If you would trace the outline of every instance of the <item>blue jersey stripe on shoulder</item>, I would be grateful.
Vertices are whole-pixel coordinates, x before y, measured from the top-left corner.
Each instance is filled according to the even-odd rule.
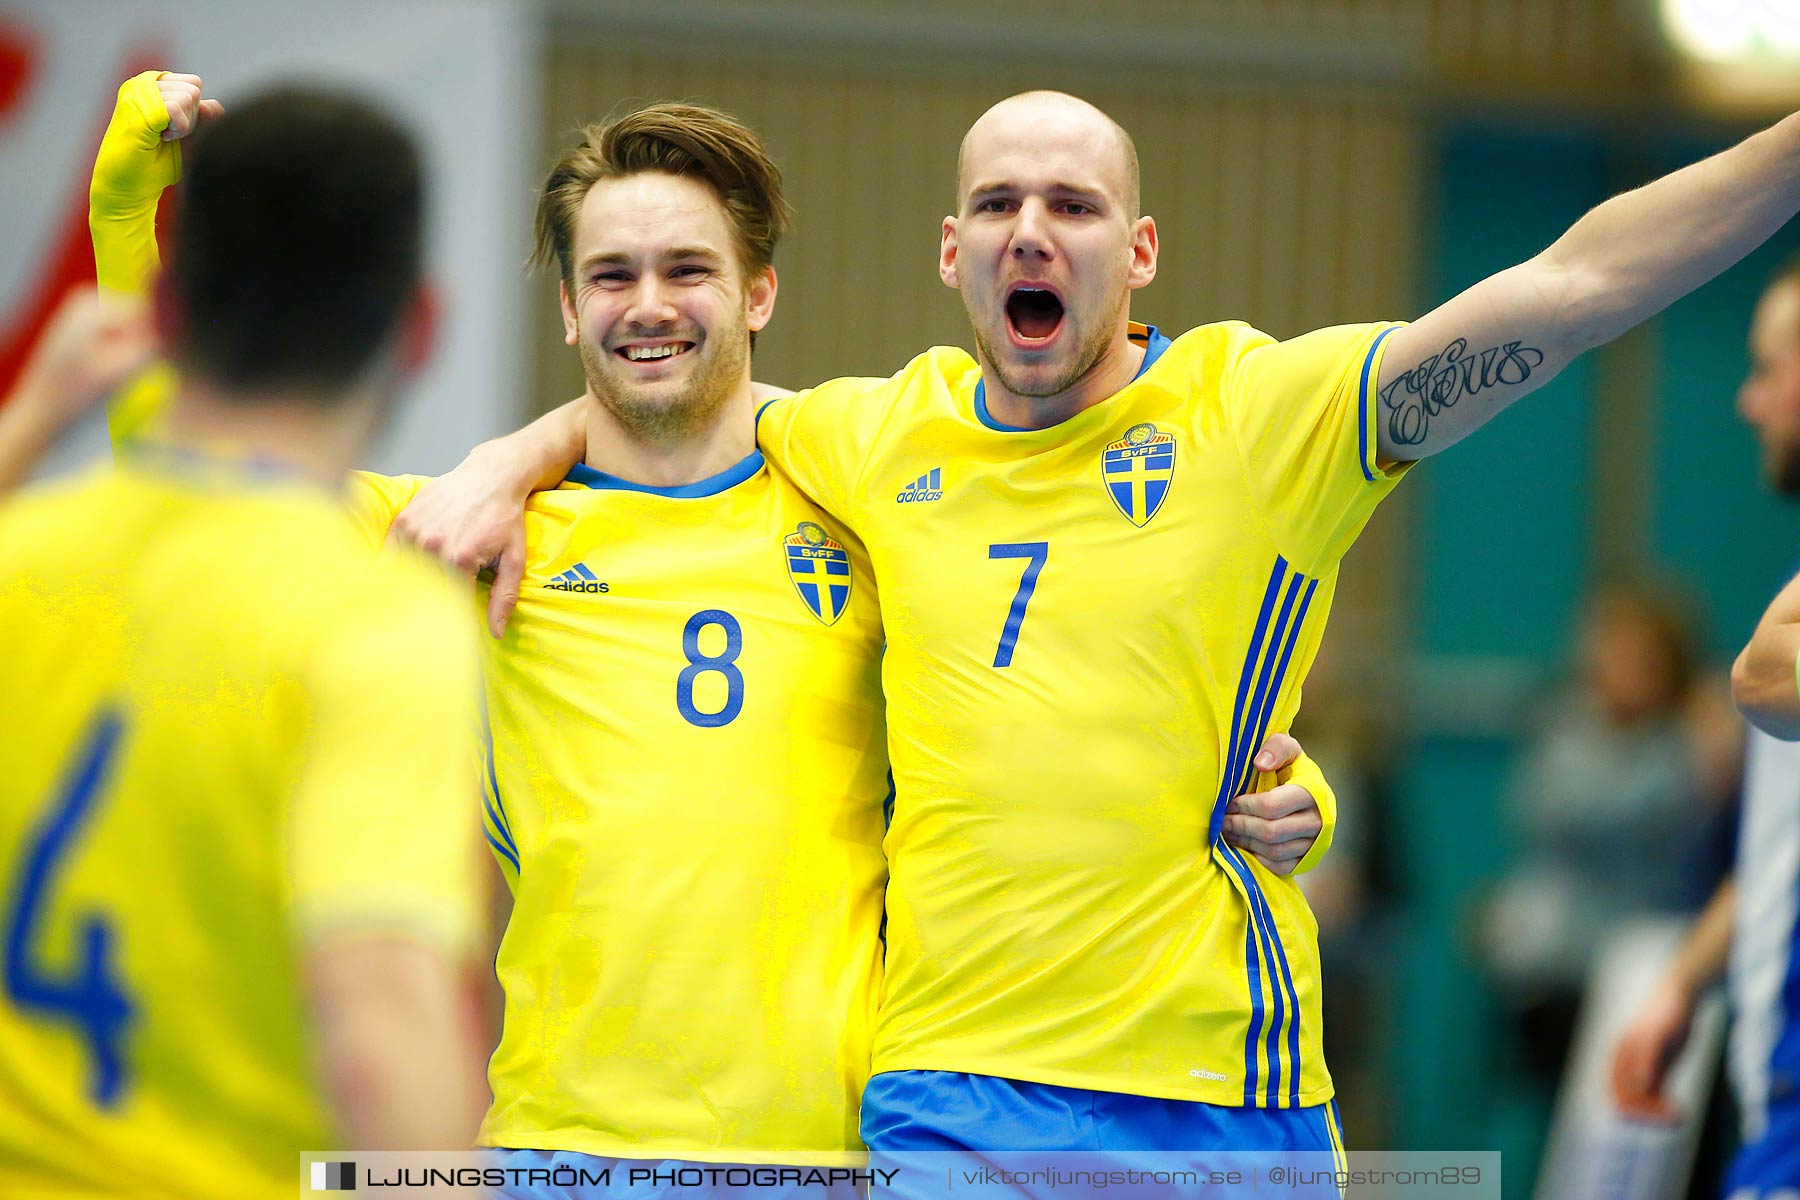
[[[1376,336],[1366,354],[1361,372],[1357,411],[1360,466],[1367,482],[1374,482],[1373,458],[1368,443],[1369,414],[1368,407],[1372,381],[1370,377],[1377,350],[1385,339],[1399,327],[1391,326]]]

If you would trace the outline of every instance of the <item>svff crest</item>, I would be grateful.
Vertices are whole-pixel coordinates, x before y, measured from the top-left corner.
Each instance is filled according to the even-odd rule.
[[[847,606],[852,586],[852,568],[847,550],[820,525],[810,521],[800,523],[795,532],[786,535],[783,542],[786,569],[800,597],[814,616],[828,626],[835,624]]]
[[[1176,447],[1174,436],[1147,422],[1131,426],[1122,438],[1109,444],[1102,453],[1102,475],[1108,494],[1119,511],[1136,526],[1143,527],[1159,511],[1169,492],[1175,467]]]

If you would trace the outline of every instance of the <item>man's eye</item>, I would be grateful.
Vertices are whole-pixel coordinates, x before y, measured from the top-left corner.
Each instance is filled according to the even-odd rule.
[[[981,202],[977,207],[977,211],[985,213],[1004,213],[1010,206],[1010,202],[1002,199],[992,199]]]
[[[1088,204],[1077,202],[1065,202],[1061,207],[1066,214],[1076,216],[1089,215],[1093,210]]]
[[[696,278],[706,275],[708,270],[699,266],[690,265],[676,268],[670,275],[674,278]]]
[[[616,285],[629,282],[629,276],[622,272],[613,271],[598,273],[591,277],[591,282],[603,285]]]

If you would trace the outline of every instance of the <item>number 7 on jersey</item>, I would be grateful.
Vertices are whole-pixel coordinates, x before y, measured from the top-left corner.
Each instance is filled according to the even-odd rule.
[[[989,559],[1024,558],[1028,561],[1005,621],[993,663],[994,668],[1005,668],[1011,664],[1027,608],[1048,555],[1048,542],[1027,542],[994,544],[989,547]]]

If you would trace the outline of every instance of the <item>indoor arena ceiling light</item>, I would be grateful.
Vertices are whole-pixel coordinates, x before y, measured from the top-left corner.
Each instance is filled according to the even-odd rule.
[[[1694,57],[1715,62],[1789,60],[1800,61],[1800,0],[1662,0],[1663,24],[1676,48]]]

